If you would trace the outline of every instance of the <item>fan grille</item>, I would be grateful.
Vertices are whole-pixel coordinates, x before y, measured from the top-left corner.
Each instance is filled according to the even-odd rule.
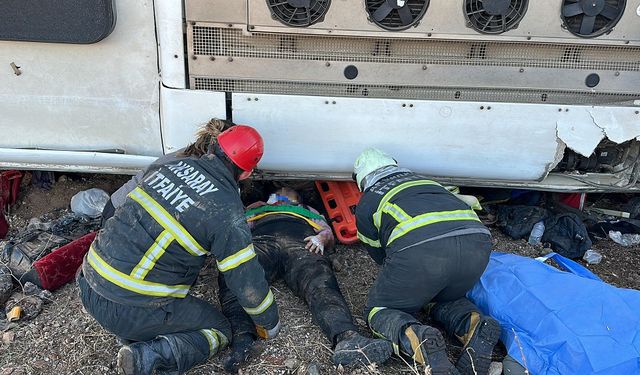
[[[267,4],[274,18],[278,20],[285,25],[295,27],[307,27],[323,20],[331,4],[331,0],[308,0],[304,1],[288,0],[267,0]]]
[[[500,34],[516,27],[524,16],[528,6],[528,0],[465,0],[465,14],[470,26],[481,33],[490,34]]]
[[[602,35],[610,31],[618,22],[622,16],[626,5],[626,0],[595,0],[587,3],[577,0],[564,0],[561,14],[565,27],[573,34],[582,37],[592,38]],[[583,5],[595,6],[595,11],[592,12],[583,8]]]
[[[390,0],[366,0],[366,9],[369,14],[371,21],[384,29],[391,31],[399,31],[407,29],[418,24],[425,14],[429,4],[429,0],[406,0],[403,7],[391,10],[385,17],[378,21],[379,16],[375,15],[377,11],[383,15],[386,13],[384,10]]]

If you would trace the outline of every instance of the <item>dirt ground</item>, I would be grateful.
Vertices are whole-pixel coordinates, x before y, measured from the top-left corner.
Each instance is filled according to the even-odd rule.
[[[77,287],[72,283],[53,293],[53,299],[35,319],[19,322],[16,326],[1,332],[0,353],[0,375],[53,374],[116,374],[115,363],[118,346],[114,336],[103,329],[84,311],[77,295]],[[308,374],[310,367],[318,369],[320,374],[415,374],[415,370],[396,358],[377,368],[337,370],[330,361],[331,345],[314,323],[308,309],[300,299],[292,295],[282,281],[272,286],[281,310],[283,329],[277,338],[261,345],[262,354],[255,358],[242,370],[242,374]],[[26,178],[18,202],[10,209],[9,218],[13,231],[26,225],[29,219],[67,208],[71,198],[78,191],[92,187],[99,187],[110,193],[127,180],[129,176],[83,175],[62,178],[49,191],[30,186]],[[347,246],[339,245],[331,257],[343,293],[362,332],[368,333],[362,313],[368,289],[376,278],[378,267],[359,245]],[[602,263],[588,267],[607,282],[620,287],[640,289],[640,250],[638,246],[626,248],[605,239],[594,244],[593,248],[603,255]],[[494,250],[538,257],[548,250],[530,246],[525,240],[513,241],[494,228],[490,228],[494,234]],[[205,267],[192,294],[217,304],[215,267]],[[208,362],[190,371],[189,375],[222,373],[219,355]],[[458,356],[461,348],[451,343],[449,349],[452,358]],[[504,350],[497,349],[493,356],[498,362],[504,354]]]

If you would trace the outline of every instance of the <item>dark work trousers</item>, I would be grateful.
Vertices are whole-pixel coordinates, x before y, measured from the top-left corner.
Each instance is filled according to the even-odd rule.
[[[176,298],[173,302],[160,306],[135,306],[119,304],[102,297],[91,288],[81,272],[77,279],[80,291],[80,298],[86,310],[107,330],[113,333],[120,338],[132,341],[149,341],[160,335],[169,338],[180,371],[185,371],[197,364],[205,361],[212,355],[210,343],[204,330],[213,330],[216,334],[220,333],[225,336],[219,346],[224,346],[231,337],[231,327],[226,317],[212,305],[202,300],[188,295],[184,298]]]
[[[446,329],[455,329],[471,312],[479,310],[470,301],[466,300],[465,295],[479,279],[487,266],[491,250],[491,237],[484,234],[468,234],[439,239],[398,251],[390,247],[387,251],[387,257],[375,283],[369,293],[365,314],[368,318],[369,325],[373,332],[390,340],[396,345],[400,345],[400,339],[406,327],[419,321],[413,315],[432,301],[443,306],[455,304],[455,318],[451,313],[443,314],[434,314],[434,318],[442,321]],[[465,312],[459,311],[464,306]],[[404,236],[411,236],[410,232]]]
[[[304,238],[315,234],[312,228],[300,219],[278,216],[260,219],[252,232],[254,246],[258,259],[264,270],[269,283],[282,278],[295,295],[304,299],[309,306],[314,320],[335,346],[336,336],[348,330],[358,330],[353,322],[351,313],[341,293],[329,259],[325,256],[312,253],[305,249]],[[221,273],[219,277],[219,295],[223,313],[230,319],[234,335],[246,333],[255,334],[255,327],[250,318],[237,302],[235,297],[228,288]]]

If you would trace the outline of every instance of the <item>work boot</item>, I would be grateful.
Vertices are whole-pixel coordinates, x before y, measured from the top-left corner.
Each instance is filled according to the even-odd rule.
[[[442,335],[438,330],[430,326],[418,324],[414,324],[405,329],[404,333],[401,337],[400,343],[401,349],[405,355],[409,356],[417,363],[421,364],[431,369],[431,375],[459,375],[459,372],[449,360],[446,351],[446,344]]]
[[[337,336],[338,341],[332,358],[335,365],[347,365],[362,364],[367,365],[371,363],[376,363],[381,364],[387,361],[393,353],[393,348],[391,342],[387,340],[369,338],[365,337],[354,331],[347,331]]]
[[[500,338],[501,328],[498,322],[494,319],[488,316],[482,316],[476,312],[470,314],[470,320],[469,329],[463,337],[458,337],[464,345],[462,353],[456,364],[456,367],[462,375],[483,375],[488,374],[494,347]]]
[[[177,364],[176,359],[167,339],[163,337],[159,337],[153,340],[144,342],[139,342],[129,345],[124,346],[118,351],[117,363],[119,372],[125,375],[151,375],[156,370],[173,371],[169,373],[177,374]]]

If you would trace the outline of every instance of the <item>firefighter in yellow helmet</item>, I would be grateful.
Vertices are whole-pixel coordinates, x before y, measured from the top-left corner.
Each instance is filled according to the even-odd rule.
[[[365,244],[370,255],[382,268],[368,296],[365,312],[369,326],[374,333],[391,341],[396,353],[411,356],[416,362],[431,367],[431,374],[470,374],[487,375],[490,364],[492,351],[500,336],[500,326],[493,318],[481,315],[479,311],[465,296],[486,269],[491,249],[490,232],[480,221],[471,207],[439,184],[398,166],[392,157],[378,149],[371,148],[363,151],[354,163],[354,177],[363,195],[356,209],[356,219],[359,239]],[[433,318],[443,324],[447,333],[458,338],[465,347],[455,366],[448,360],[443,337],[437,329],[420,323],[413,315],[431,302],[436,302],[431,312]]]

